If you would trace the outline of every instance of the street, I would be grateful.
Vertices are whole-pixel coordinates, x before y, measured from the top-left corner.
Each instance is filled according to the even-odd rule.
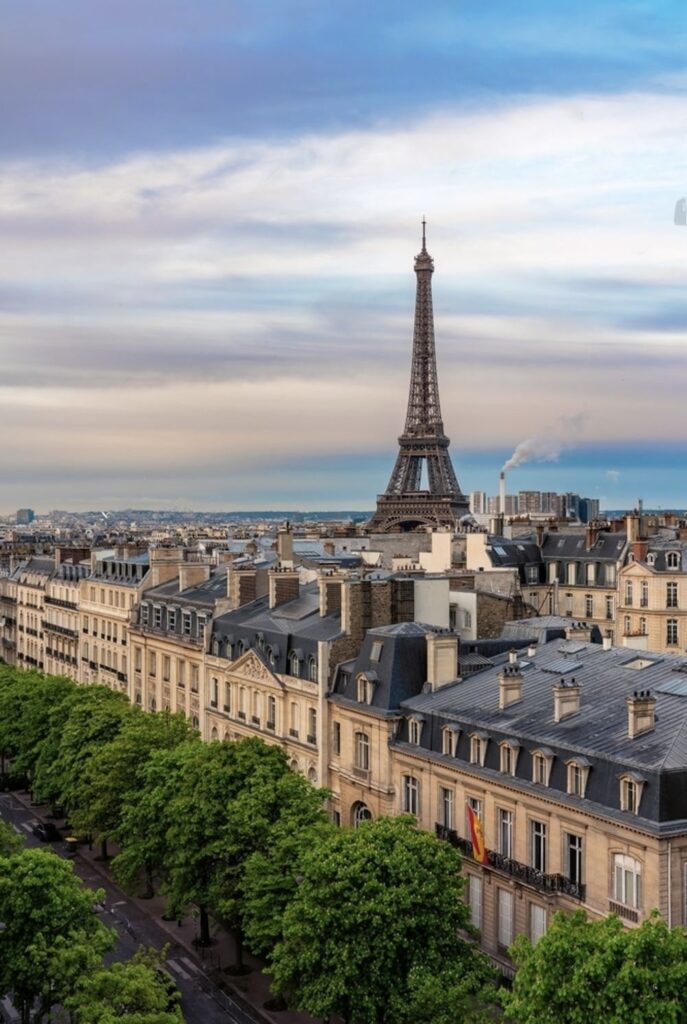
[[[160,949],[169,944],[168,955],[164,965],[177,984],[182,995],[182,1008],[185,1021],[192,1024],[255,1024],[255,1018],[249,1016],[213,983],[182,947],[175,945],[168,934],[153,920],[146,916],[128,896],[113,885],[77,854],[73,861],[76,872],[89,889],[104,889],[105,899],[100,912],[103,922],[117,931],[117,941],[114,950],[106,956],[106,962],[128,960],[141,945]],[[10,794],[1,794],[0,799],[0,817],[24,837],[27,847],[50,848],[58,855],[67,856],[64,843],[42,843],[31,832],[37,818],[31,809],[25,807]],[[6,995],[0,1002],[1,1012],[9,1024],[20,1018]]]

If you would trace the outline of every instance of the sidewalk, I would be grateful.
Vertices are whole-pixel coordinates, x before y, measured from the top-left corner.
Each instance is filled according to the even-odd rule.
[[[236,962],[236,946],[232,935],[211,919],[211,932],[214,942],[209,949],[199,949],[192,943],[197,934],[197,922],[189,916],[182,920],[180,926],[176,920],[164,920],[165,900],[157,895],[151,899],[140,899],[121,889],[114,877],[109,862],[99,861],[100,844],[95,844],[91,851],[85,844],[78,847],[77,857],[85,862],[135,905],[143,915],[153,921],[167,933],[171,942],[183,948],[217,986],[224,990],[250,1013],[267,1024],[316,1024],[315,1019],[307,1014],[289,1010],[273,1011],[265,1009],[264,1004],[272,998],[269,976],[262,972],[263,964],[245,950],[243,963],[252,970],[249,974],[233,976],[226,973],[226,968]],[[48,806],[31,804],[29,794],[15,791],[11,795],[40,820],[45,820],[51,810]],[[108,844],[111,857],[118,851],[115,845]]]

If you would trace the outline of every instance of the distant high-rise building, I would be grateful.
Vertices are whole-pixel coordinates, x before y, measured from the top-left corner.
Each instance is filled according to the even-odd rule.
[[[541,511],[543,514],[558,515],[560,510],[560,502],[559,495],[555,492],[541,492]]]
[[[35,518],[35,514],[33,510],[28,508],[20,509],[16,512],[16,523],[19,525],[27,525],[33,522]]]
[[[593,498],[581,498],[579,504],[579,516],[582,522],[587,523],[600,518],[600,504],[599,499]]]
[[[520,491],[518,497],[518,511],[520,515],[534,514],[538,514],[542,511],[541,506],[541,491]]]
[[[564,494],[560,495],[561,503],[561,511],[560,513],[563,517],[580,519],[580,495],[572,492],[567,492]]]
[[[469,494],[470,512],[474,514],[487,514],[487,494],[483,491],[474,491]]]
[[[505,497],[505,515],[510,516],[514,516],[518,514],[518,495],[507,494]],[[500,514],[500,499],[498,495],[496,496],[489,496],[487,506],[488,514],[494,516]]]

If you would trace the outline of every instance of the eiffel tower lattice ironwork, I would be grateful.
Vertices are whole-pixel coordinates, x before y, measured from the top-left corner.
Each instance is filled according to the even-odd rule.
[[[469,512],[468,501],[461,491],[449,454],[449,438],[445,435],[440,406],[435,347],[431,281],[434,263],[426,248],[426,225],[423,218],[422,249],[414,262],[417,284],[410,388],[405,428],[399,439],[399,452],[385,493],[378,496],[376,512],[367,524],[368,530],[376,532],[395,532],[426,528],[456,527],[458,520]],[[423,469],[427,475],[423,481]]]

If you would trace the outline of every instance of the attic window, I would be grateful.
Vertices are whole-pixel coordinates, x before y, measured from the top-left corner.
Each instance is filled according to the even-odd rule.
[[[666,564],[668,569],[672,570],[679,569],[680,565],[680,556],[678,552],[674,551],[668,551],[666,558]]]
[[[657,661],[647,658],[637,657],[627,662],[623,663],[623,667],[638,671],[651,666],[657,663]]]
[[[649,553],[646,559],[647,565],[652,566],[654,566],[656,559],[656,555],[653,553]]]
[[[372,644],[370,656],[370,661],[377,662],[380,660],[383,648],[383,642],[378,640],[374,640]]]

